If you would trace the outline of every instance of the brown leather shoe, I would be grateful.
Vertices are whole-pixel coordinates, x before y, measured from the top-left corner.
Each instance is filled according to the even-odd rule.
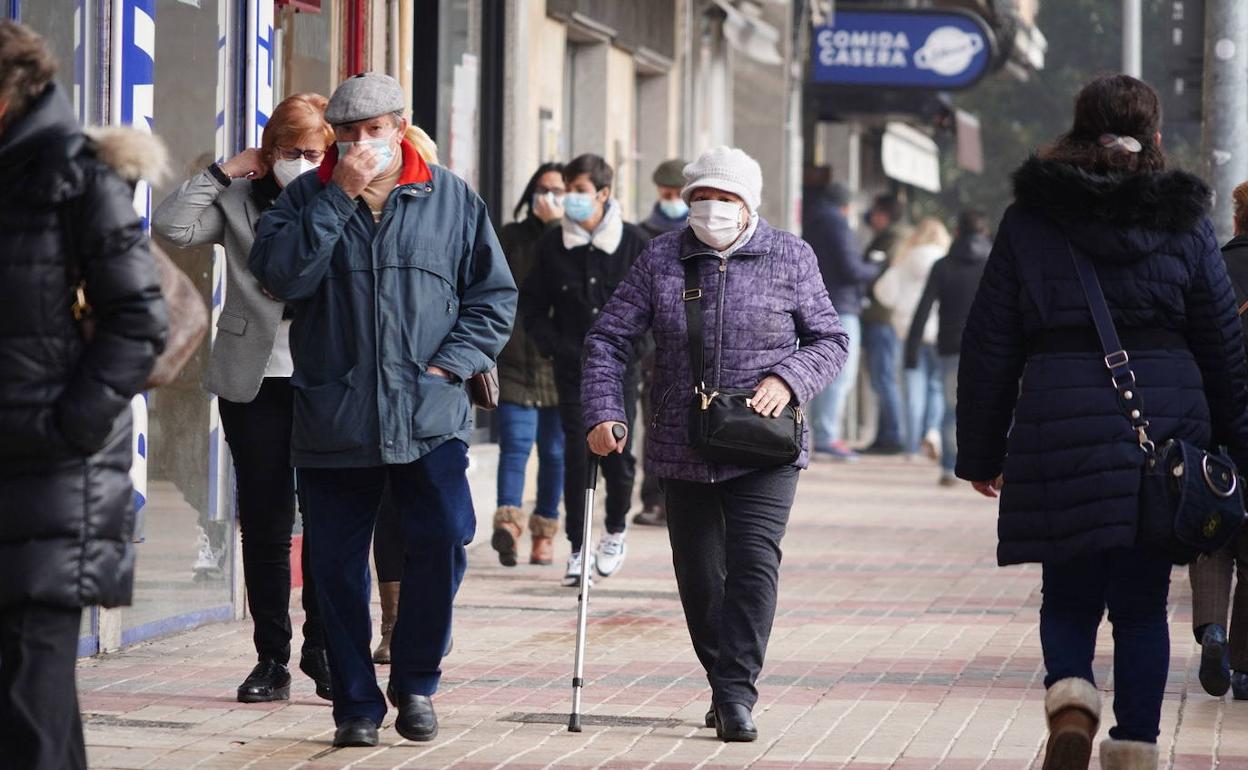
[[[378,583],[382,611],[381,636],[373,655],[373,662],[381,664],[389,664],[391,660],[391,654],[390,650],[394,627],[397,617],[400,588],[400,581]]]
[[[1091,682],[1080,678],[1067,678],[1054,683],[1046,694],[1045,705],[1049,728],[1049,734],[1042,770],[1086,770],[1091,757],[1094,739],[1099,726],[1101,707],[1099,692]]]
[[[533,514],[529,519],[529,527],[531,534],[531,549],[530,564],[546,566],[553,563],[553,539],[558,532],[559,523],[557,519],[551,519]]]
[[[496,510],[493,520],[493,533],[491,544],[494,550],[498,553],[499,561],[503,566],[514,567],[517,563],[517,543],[523,531],[525,520],[525,514],[520,509],[513,506],[502,506]]]

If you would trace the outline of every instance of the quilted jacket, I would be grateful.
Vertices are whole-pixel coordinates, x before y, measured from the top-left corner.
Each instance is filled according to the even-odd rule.
[[[1139,473],[1145,457],[1111,385],[1067,243],[1093,259],[1119,334],[1168,332],[1181,343],[1128,348],[1151,437],[1157,444],[1176,436],[1201,446],[1226,445],[1240,468],[1248,467],[1248,371],[1233,290],[1207,214],[1210,193],[1201,180],[1181,172],[1099,176],[1069,165],[1032,158],[1014,174],[1016,203],[1006,211],[971,310],[962,342],[958,392],[958,477],[982,481],[1005,474],[998,522],[1000,563],[1055,562],[1136,543]],[[1059,352],[1041,342],[1056,335],[1086,339],[1086,344]]]
[[[647,472],[663,478],[709,483],[747,474],[751,469],[712,465],[702,459],[688,443],[688,408],[696,379],[690,370],[686,318],[682,300],[685,260],[699,261],[705,334],[705,381],[708,387],[752,388],[770,373],[779,376],[791,387],[798,405],[808,402],[838,374],[847,354],[848,338],[826,293],[815,254],[805,242],[760,220],[751,242],[725,259],[696,239],[689,228],[653,238],[605,307],[585,339],[582,402],[587,427],[610,421],[624,422],[623,385],[634,342],[651,330],[656,343],[654,380],[650,391],[655,411],[645,450]],[[796,464],[804,468],[808,459],[805,449]]]

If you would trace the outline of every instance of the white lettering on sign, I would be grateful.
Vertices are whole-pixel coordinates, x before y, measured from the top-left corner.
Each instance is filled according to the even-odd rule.
[[[879,68],[904,68],[909,65],[907,56],[911,46],[908,36],[903,32],[834,30],[825,28],[819,32],[816,39],[819,50],[818,55],[820,64],[826,67]]]

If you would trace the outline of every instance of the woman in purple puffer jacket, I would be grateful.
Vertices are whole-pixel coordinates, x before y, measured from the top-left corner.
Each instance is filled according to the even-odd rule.
[[[739,149],[718,146],[685,167],[683,197],[691,205],[690,227],[656,237],[643,251],[585,339],[582,401],[591,450],[600,455],[622,451],[625,442],[613,439],[612,427],[625,424],[623,382],[634,342],[652,330],[656,343],[654,418],[647,435],[646,471],[663,479],[676,578],[694,648],[712,688],[712,708],[705,720],[723,741],[752,741],[758,737],[751,713],[776,606],[781,542],[794,498],[799,470],[807,465],[806,449],[794,464],[760,470],[712,464],[703,459],[688,441],[688,402],[697,382],[712,388],[755,388],[754,410],[776,417],[788,403],[804,404],[836,377],[847,354],[848,339],[830,302],[812,249],[798,237],[773,228],[758,215],[762,182],[760,165]],[[705,336],[705,372],[692,374],[683,294],[685,260],[699,261]]]

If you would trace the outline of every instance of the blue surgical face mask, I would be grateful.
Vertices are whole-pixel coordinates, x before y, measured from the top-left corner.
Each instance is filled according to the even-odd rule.
[[[340,159],[356,144],[372,148],[379,158],[373,173],[378,174],[385,170],[393,160],[396,152],[391,144],[392,136],[385,138],[377,138],[353,142],[340,141],[336,142]]]
[[[676,220],[684,219],[689,214],[689,205],[681,198],[666,200],[660,200],[658,204],[661,212],[669,219]]]
[[[594,211],[594,194],[579,192],[568,192],[564,198],[564,211],[566,216],[574,222],[580,223],[590,218]]]

